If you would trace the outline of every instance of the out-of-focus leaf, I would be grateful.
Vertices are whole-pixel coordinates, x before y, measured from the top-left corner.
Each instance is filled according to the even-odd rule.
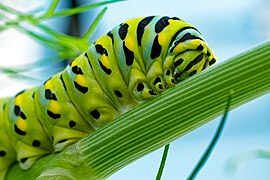
[[[104,5],[113,3],[123,1],[125,0],[107,0],[109,1],[105,1],[101,2],[88,5],[81,6],[74,8],[65,10],[58,12],[53,13],[53,15],[49,16],[42,16],[38,19],[44,19],[50,17],[50,18],[54,17],[65,16],[70,16],[76,14],[81,13],[83,12],[91,9],[94,8]]]
[[[83,39],[88,40],[89,38],[93,33],[101,19],[104,15],[107,10],[107,7],[103,8],[102,10],[95,19],[94,21],[89,28],[82,38]]]

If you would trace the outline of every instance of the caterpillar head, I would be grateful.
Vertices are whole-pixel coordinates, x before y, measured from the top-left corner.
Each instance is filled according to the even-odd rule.
[[[172,77],[168,76],[168,79],[173,78],[178,82],[190,77],[212,65],[216,62],[216,58],[212,50],[208,46],[204,38],[198,30],[194,27],[188,27],[183,28],[174,36],[170,45],[166,62],[171,67],[172,73]],[[165,71],[167,68],[165,65]]]
[[[197,50],[188,50],[182,53],[181,53],[174,58],[173,67],[174,65],[174,70],[173,77],[179,82],[202,71],[203,70],[211,66],[216,62],[216,58],[213,54],[209,56],[201,51]]]

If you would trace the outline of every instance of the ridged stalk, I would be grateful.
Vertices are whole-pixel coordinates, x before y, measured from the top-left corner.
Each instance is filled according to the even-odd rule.
[[[33,168],[27,171],[21,171],[16,164],[11,168],[8,174],[8,179],[20,179],[26,176],[28,179],[40,177],[45,180],[47,175],[56,176],[67,177],[75,179],[105,179],[123,167],[149,153],[190,132],[224,113],[229,94],[231,93],[232,97],[230,109],[233,109],[258,97],[270,92],[270,41],[269,41],[232,58],[178,84],[175,88],[171,88],[152,100],[146,102],[129,112],[121,116],[116,120],[83,139],[60,153],[47,156],[38,161]]]

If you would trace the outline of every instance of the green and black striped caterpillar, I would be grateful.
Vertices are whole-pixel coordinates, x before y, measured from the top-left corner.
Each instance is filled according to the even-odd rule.
[[[0,177],[3,179],[11,163],[18,161],[22,169],[29,169],[37,159],[44,155],[61,150],[108,122],[112,121],[118,116],[135,107],[142,102],[153,97],[188,77],[192,76],[212,65],[216,62],[216,58],[199,31],[191,25],[175,17],[148,16],[131,19],[119,25],[98,39],[91,45],[87,51],[78,57],[68,66],[64,70],[53,76],[40,86],[20,92],[14,97],[0,99]]]

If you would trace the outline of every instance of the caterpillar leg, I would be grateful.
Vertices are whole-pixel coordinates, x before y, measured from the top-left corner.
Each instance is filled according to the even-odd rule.
[[[155,60],[151,66],[148,72],[147,71],[147,76],[148,82],[150,86],[156,93],[160,93],[165,90],[166,87],[165,84],[163,77],[163,72],[162,65],[161,61],[159,61]]]
[[[168,55],[164,61],[163,66],[164,71],[163,69],[163,71],[164,81],[167,87],[171,87],[175,86],[177,82],[176,79],[175,80],[173,73],[174,75],[174,64],[173,66],[175,59],[175,55]]]
[[[64,127],[54,126],[53,129],[52,137],[54,137],[53,141],[53,145],[56,153],[57,152],[61,151],[67,146],[76,142],[80,139],[88,134],[87,132],[80,131],[72,129],[71,129]]]
[[[150,88],[147,82],[147,79],[144,73],[140,70],[133,68],[132,68],[130,72],[129,88],[131,95],[132,93],[133,98],[140,102],[141,101],[152,98],[152,97],[156,95],[156,92],[151,89]]]
[[[46,149],[42,149],[37,147],[35,148],[32,146],[30,146],[20,141],[18,141],[16,146],[17,152],[17,161],[18,161],[21,168],[25,170],[29,169],[35,162],[35,161],[43,155],[48,154],[48,150]]]

